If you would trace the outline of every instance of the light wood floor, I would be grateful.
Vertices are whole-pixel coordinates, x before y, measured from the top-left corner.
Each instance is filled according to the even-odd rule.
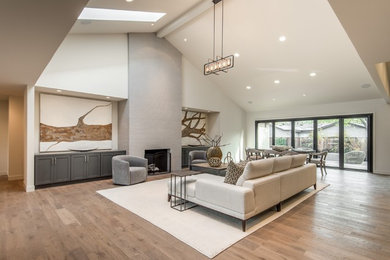
[[[207,259],[203,255],[175,238],[134,214],[118,206],[99,195],[94,191],[113,187],[111,180],[105,180],[43,189],[30,193],[25,193],[19,182],[10,182],[0,179],[0,259]],[[283,216],[237,243],[219,255],[214,259],[390,259],[390,176],[382,176],[365,173],[334,170],[329,170],[325,180],[330,186],[304,202]]]

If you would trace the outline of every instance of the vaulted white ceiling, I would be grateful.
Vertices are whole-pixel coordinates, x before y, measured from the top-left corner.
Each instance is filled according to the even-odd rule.
[[[338,102],[376,98],[380,97],[376,87],[361,59],[329,4],[327,0],[301,0],[297,1],[279,0],[249,0],[243,1],[225,0],[225,24],[224,55],[237,53],[241,56],[235,60],[235,67],[228,72],[217,75],[206,76],[218,85],[237,103],[247,111],[267,110],[302,105]],[[186,58],[202,71],[204,63],[212,56],[212,28],[213,14],[212,9],[167,36],[168,40],[181,51]],[[282,34],[288,39],[284,42],[278,41]],[[361,88],[366,84],[370,84],[370,88]],[[317,73],[315,77],[308,76],[313,72]],[[251,90],[246,90],[246,86],[252,86]],[[280,84],[275,84],[274,80],[279,80]]]
[[[254,111],[286,108],[291,106],[338,102],[377,98],[380,97],[380,93],[345,31],[327,0],[301,0],[297,1],[281,0],[224,0],[225,8],[224,55],[237,53],[241,55],[235,61],[235,67],[227,73],[206,76],[212,81],[233,100],[247,111]],[[106,1],[102,0],[91,0],[87,6],[131,10],[164,12],[168,14],[153,26],[149,23],[123,22],[86,22],[78,21],[72,29],[72,33],[110,33],[133,32],[156,32],[202,1],[198,0],[179,1],[175,0],[160,1],[156,0],[136,0],[129,3],[123,0]],[[201,72],[204,64],[212,56],[213,7],[165,37]],[[220,25],[219,4],[217,4],[217,27]],[[285,42],[278,41],[281,35],[287,36]],[[313,72],[317,73],[315,77],[308,76]],[[274,80],[279,80],[280,84],[275,84]],[[220,37],[216,36],[218,46]],[[362,89],[362,85],[371,87]],[[249,91],[246,86],[252,86]],[[217,29],[217,36],[221,32]]]

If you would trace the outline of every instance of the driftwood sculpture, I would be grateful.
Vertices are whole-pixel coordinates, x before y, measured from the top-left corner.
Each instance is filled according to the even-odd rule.
[[[202,126],[199,125],[201,121],[202,120],[207,118],[202,114],[204,113],[196,112],[191,116],[189,116],[188,113],[190,111],[185,111],[185,114],[182,120],[182,126],[185,126],[182,130],[182,137],[188,137],[196,139],[199,143],[200,144],[202,144],[201,139],[205,134],[206,132],[206,128],[205,130],[206,122],[205,124],[204,122]]]
[[[85,114],[78,118],[78,122],[76,126],[62,127],[56,127],[40,123],[40,142],[57,142],[46,149],[48,150],[55,145],[62,142],[71,142],[84,140],[97,141],[107,140],[111,140],[112,136],[112,124],[102,125],[88,125],[84,123],[84,118],[94,110],[100,107],[111,106],[111,102],[110,104],[96,106]]]

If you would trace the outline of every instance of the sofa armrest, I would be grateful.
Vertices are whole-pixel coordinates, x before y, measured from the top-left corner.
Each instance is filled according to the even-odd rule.
[[[196,199],[228,209],[242,214],[246,214],[254,210],[255,206],[254,199],[254,194],[252,190],[248,188],[225,183],[202,179],[198,179],[195,185],[196,195]]]
[[[147,168],[148,166],[148,160],[144,158],[140,157],[132,156],[130,156],[129,159],[130,166],[140,167],[144,167]]]
[[[112,171],[113,179],[114,183],[122,183],[124,179],[125,180],[129,180],[129,162],[126,161],[114,156],[112,159]]]

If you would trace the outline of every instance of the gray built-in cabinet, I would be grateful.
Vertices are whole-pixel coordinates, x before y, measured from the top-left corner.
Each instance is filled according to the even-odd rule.
[[[35,186],[39,188],[40,186],[53,184],[64,183],[64,184],[69,182],[92,179],[103,177],[112,177],[112,157],[118,155],[122,155],[126,154],[126,151],[115,151],[111,150],[109,151],[77,152],[71,153],[61,153],[39,154],[35,155]]]

